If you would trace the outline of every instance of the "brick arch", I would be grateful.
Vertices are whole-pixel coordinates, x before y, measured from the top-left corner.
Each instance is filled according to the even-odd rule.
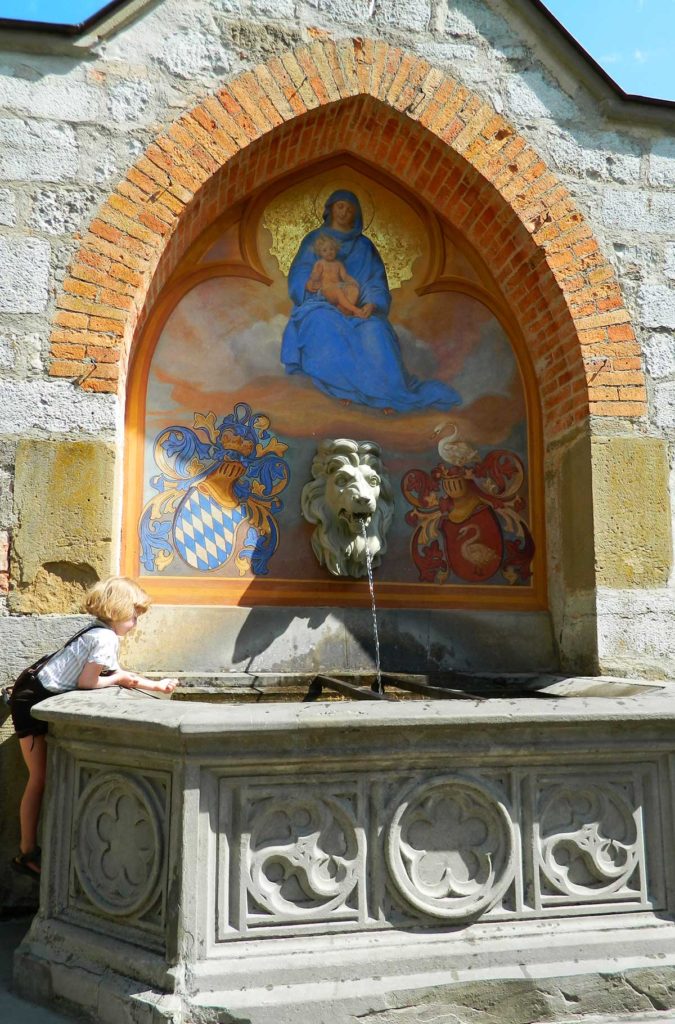
[[[386,43],[355,39],[337,42],[322,39],[287,53],[242,74],[173,123],[132,166],[92,220],[57,298],[52,337],[52,375],[75,378],[86,390],[114,392],[123,386],[131,343],[186,248],[221,211],[286,171],[339,151],[354,152],[405,183],[467,237],[490,268],[525,337],[538,378],[546,433],[553,437],[589,415],[636,417],[646,412],[646,397],[639,350],[615,275],[571,195],[513,126],[477,95],[424,60]]]

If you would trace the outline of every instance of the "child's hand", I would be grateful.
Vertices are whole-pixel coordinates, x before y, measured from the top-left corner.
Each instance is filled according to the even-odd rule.
[[[175,689],[178,684],[178,680],[171,678],[167,678],[161,680],[156,683],[156,689],[160,692],[164,692],[171,693]]]
[[[129,674],[127,677],[129,681],[121,684],[130,688],[137,688],[157,692],[172,693],[178,684],[178,679],[168,678],[160,680],[153,680]]]

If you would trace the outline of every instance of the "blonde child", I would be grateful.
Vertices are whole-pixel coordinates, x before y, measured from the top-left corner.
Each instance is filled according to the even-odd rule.
[[[368,314],[356,305],[360,294],[360,287],[357,281],[348,274],[343,263],[336,258],[341,243],[330,235],[322,234],[316,238],[313,248],[318,258],[314,265],[306,286],[309,291],[316,292],[320,291],[324,298],[344,313],[366,319]]]
[[[171,693],[177,684],[175,679],[150,680],[121,668],[118,662],[119,639],[129,633],[136,625],[138,617],[147,611],[151,600],[137,583],[125,577],[111,577],[94,585],[85,596],[85,608],[97,621],[79,633],[58,651],[25,670],[18,678],[10,698],[11,714],[29,776],[20,807],[20,852],[11,862],[16,871],[40,878],[40,851],[37,845],[37,830],[45,783],[47,723],[31,717],[31,708],[56,694],[78,689],[87,690],[116,686]]]

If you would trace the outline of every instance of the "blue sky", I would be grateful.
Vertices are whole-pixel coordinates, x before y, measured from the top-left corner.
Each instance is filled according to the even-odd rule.
[[[0,0],[0,17],[67,24],[78,24],[88,19],[91,15],[107,6],[109,0]]]
[[[550,11],[619,85],[628,93],[665,99],[675,100],[675,0],[543,0]]]
[[[545,0],[550,10],[595,59],[626,92],[666,99],[675,100],[675,0]],[[0,17],[78,24],[106,5],[105,0],[0,0]]]

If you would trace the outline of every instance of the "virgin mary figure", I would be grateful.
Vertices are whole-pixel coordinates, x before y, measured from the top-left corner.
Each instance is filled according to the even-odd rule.
[[[384,264],[375,245],[363,233],[363,219],[359,199],[350,191],[336,190],[327,198],[323,214],[323,226],[310,232],[302,241],[289,271],[288,284],[293,310],[283,335],[281,359],[288,374],[305,374],[320,391],[346,403],[353,402],[392,413],[429,409],[450,409],[462,400],[455,390],[439,380],[420,380],[409,374],[403,362],[399,341],[388,319],[391,300]],[[359,287],[357,306],[360,314],[345,312],[345,305],[329,301],[321,292],[322,267],[312,273],[318,260],[325,269],[324,254],[339,261],[337,272],[356,281]],[[323,243],[327,235],[336,241],[331,254]]]

